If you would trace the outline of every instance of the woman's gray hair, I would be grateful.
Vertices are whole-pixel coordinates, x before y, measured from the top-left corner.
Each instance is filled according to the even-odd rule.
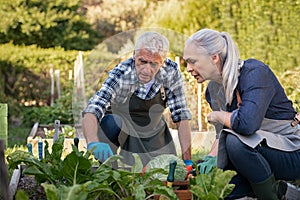
[[[168,39],[164,36],[156,32],[148,31],[150,32],[146,32],[139,36],[136,42],[135,49],[134,49],[137,54],[139,50],[144,49],[145,49],[153,53],[157,53],[164,59],[166,58],[169,50],[169,43]]]
[[[227,104],[231,105],[233,97],[233,94],[238,83],[238,78],[240,74],[240,68],[239,64],[240,58],[239,51],[232,38],[228,33],[224,32],[219,32],[214,30],[208,29],[202,29],[192,35],[190,38],[196,45],[198,49],[199,48],[203,49],[210,55],[214,55],[218,54],[220,58],[220,61],[222,69],[222,76],[223,80],[222,80],[225,91],[225,96]]]

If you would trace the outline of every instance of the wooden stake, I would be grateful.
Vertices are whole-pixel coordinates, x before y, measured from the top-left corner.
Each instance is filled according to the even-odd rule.
[[[55,70],[56,84],[57,89],[57,93],[58,97],[57,97],[59,100],[61,95],[59,94],[61,93],[60,86],[60,70]]]
[[[54,102],[54,71],[52,66],[50,69],[51,84],[51,96],[50,105],[52,106]]]

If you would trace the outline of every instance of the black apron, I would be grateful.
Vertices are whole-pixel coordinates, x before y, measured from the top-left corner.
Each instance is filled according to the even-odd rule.
[[[122,119],[122,125],[120,134],[118,139],[121,147],[120,155],[124,156],[123,162],[130,165],[134,164],[134,159],[131,153],[137,153],[141,159],[144,166],[154,157],[163,154],[172,154],[176,155],[176,151],[174,143],[166,122],[162,116],[166,106],[166,101],[162,99],[162,94],[158,93],[155,97],[149,100],[145,100],[141,99],[134,94],[129,98],[128,98],[124,104],[111,104],[111,113],[119,115]]]

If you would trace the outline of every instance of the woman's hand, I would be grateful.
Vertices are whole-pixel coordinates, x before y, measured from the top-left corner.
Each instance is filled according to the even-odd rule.
[[[223,111],[214,111],[212,112],[207,115],[207,119],[209,123],[216,125],[217,123],[221,123],[222,125],[226,125],[225,126],[230,128],[231,127],[230,125],[230,121],[231,113]]]

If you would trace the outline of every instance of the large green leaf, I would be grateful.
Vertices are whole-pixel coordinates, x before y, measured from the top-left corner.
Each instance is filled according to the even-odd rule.
[[[61,191],[59,191],[61,195],[60,194],[60,199],[63,200],[86,200],[87,196],[88,196],[88,192],[85,190],[85,186],[84,185],[80,185],[76,184],[77,185],[69,186],[71,187],[62,186],[58,189]]]
[[[91,176],[91,165],[92,167],[90,160],[84,157],[80,156],[75,152],[74,151],[67,155],[62,164],[62,167],[61,172],[68,182],[68,183],[73,184],[78,184],[83,183],[88,180]]]
[[[76,184],[72,186],[66,187],[68,186],[61,186],[57,188],[53,185],[45,183],[41,184],[44,188],[47,198],[47,199],[54,200],[86,200],[88,195],[88,193],[84,184],[80,185]]]
[[[15,198],[15,199],[20,200],[29,200],[29,198],[27,194],[25,194],[27,193],[22,190],[17,190],[17,192]]]
[[[234,186],[233,184],[229,184],[230,179],[237,173],[234,171],[228,170],[224,171],[218,168],[214,168],[210,173],[206,174],[197,174],[197,176],[193,178],[190,178],[190,191],[192,192],[194,199],[223,199],[233,190]]]
[[[134,153],[133,154],[133,155],[135,162],[131,169],[132,169],[131,172],[134,173],[142,173],[143,167],[143,166],[142,162],[138,154]]]
[[[143,185],[137,185],[135,188],[134,192],[133,190],[133,195],[135,198],[136,199],[145,199],[146,195],[145,188],[144,189]]]
[[[165,186],[157,186],[154,190],[153,195],[162,195],[169,198],[171,200],[173,200],[174,198],[174,200],[178,199],[173,189]]]
[[[11,169],[15,169],[20,164],[25,164],[30,168],[27,170],[29,174],[37,175],[37,181],[44,181],[46,180],[50,182],[50,183],[54,183],[56,181],[56,177],[55,174],[53,174],[51,170],[51,166],[43,162],[42,162],[36,158],[31,154],[28,152],[17,150],[8,156],[7,159],[9,164],[9,168]],[[24,173],[26,173],[26,169],[24,169]]]
[[[44,183],[40,184],[42,185],[46,194],[47,199],[52,200],[58,200],[57,189],[55,186],[55,185]]]

